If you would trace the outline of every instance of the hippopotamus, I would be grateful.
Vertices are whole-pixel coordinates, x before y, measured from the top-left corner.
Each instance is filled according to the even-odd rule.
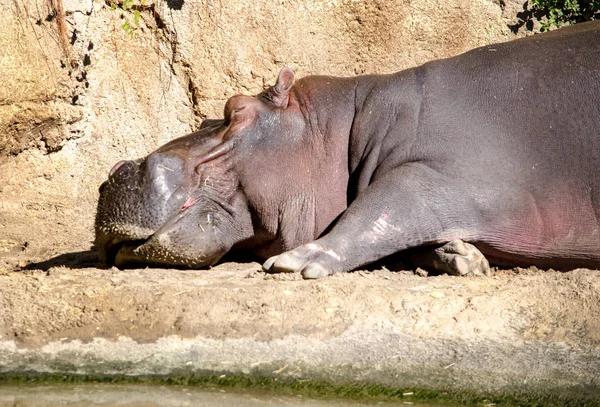
[[[116,164],[100,188],[94,242],[105,262],[122,266],[145,264],[198,268],[212,266],[227,253],[249,253],[263,261],[266,272],[300,272],[304,278],[318,278],[362,267],[404,253],[413,253],[421,266],[452,274],[489,274],[490,264],[505,267],[528,266],[566,270],[579,267],[598,268],[600,260],[600,22],[591,22],[500,44],[484,46],[460,55],[391,74],[350,77],[310,76],[297,80],[291,68],[281,69],[275,84],[256,96],[235,95],[226,102],[222,120],[206,120],[196,132],[171,141],[144,158]]]

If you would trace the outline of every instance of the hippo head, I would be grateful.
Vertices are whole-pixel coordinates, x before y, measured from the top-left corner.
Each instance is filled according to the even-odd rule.
[[[197,132],[170,142],[144,158],[133,161],[121,161],[113,167],[107,180],[101,186],[95,226],[96,237],[95,242],[101,257],[108,265],[127,266],[146,264],[169,265],[198,268],[214,264],[237,243],[251,238],[255,233],[247,198],[240,185],[240,163],[252,158],[254,146],[260,146],[266,130],[271,133],[278,130],[280,113],[287,106],[289,92],[295,81],[292,70],[285,69],[280,73],[277,84],[255,98],[241,95],[234,96],[226,103],[223,120],[206,120]]]

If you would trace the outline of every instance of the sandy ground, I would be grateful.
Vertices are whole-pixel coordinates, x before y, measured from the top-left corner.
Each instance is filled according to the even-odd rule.
[[[47,255],[63,249],[45,247],[35,238],[32,243],[3,241],[0,269],[0,374],[30,372],[69,374],[192,376],[221,374],[341,383],[375,383],[396,388],[428,388],[436,390],[473,391],[499,395],[530,394],[600,402],[600,272],[580,269],[565,273],[530,269],[495,270],[492,277],[423,276],[421,272],[378,270],[341,274],[315,281],[304,281],[297,274],[266,275],[257,263],[225,263],[208,270],[145,269],[125,270],[102,267],[93,251],[85,250]]]
[[[6,256],[0,273],[0,335],[26,345],[33,345],[66,338],[89,340],[95,337],[115,339],[123,335],[142,342],[169,335],[188,337],[201,336],[214,339],[252,337],[266,342],[295,333],[323,339],[340,334],[356,321],[367,316],[388,322],[418,335],[442,332],[448,336],[475,337],[483,333],[504,337],[515,335],[523,339],[547,340],[600,346],[600,273],[582,269],[566,273],[528,269],[497,270],[491,278],[465,278],[446,276],[423,277],[412,271],[359,271],[315,281],[304,281],[296,274],[271,275],[262,272],[258,263],[226,263],[208,270],[147,269],[123,270],[101,267],[93,250],[59,255],[47,260],[34,262]]]

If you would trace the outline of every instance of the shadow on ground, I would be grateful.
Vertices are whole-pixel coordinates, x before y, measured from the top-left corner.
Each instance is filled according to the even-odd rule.
[[[53,267],[85,268],[108,268],[105,264],[101,262],[96,251],[90,250],[74,252],[60,254],[49,259],[30,263],[20,269],[23,270],[41,270],[46,271]]]
[[[88,250],[84,251],[72,252],[60,254],[46,260],[36,261],[29,263],[24,266],[18,268],[21,270],[39,270],[46,271],[53,267],[66,267],[75,269],[92,268],[107,269],[111,267],[100,260],[98,252],[94,250]],[[220,264],[233,262],[238,263],[249,263],[257,260],[255,257],[247,253],[228,253],[217,263]],[[119,269],[131,269],[152,267],[157,268],[165,268],[165,266],[160,264],[142,263],[134,263],[124,266],[119,266]],[[190,270],[187,266],[169,265],[168,268],[173,269]]]

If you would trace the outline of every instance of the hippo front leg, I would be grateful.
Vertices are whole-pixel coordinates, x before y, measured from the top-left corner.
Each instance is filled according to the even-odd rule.
[[[336,250],[322,246],[318,240],[301,246],[295,249],[267,259],[263,265],[263,269],[268,272],[300,272],[304,278],[309,279],[321,278],[342,271],[349,271],[344,269],[344,258],[340,256]]]
[[[422,163],[410,163],[402,166],[379,178],[357,197],[328,234],[312,242],[268,259],[262,267],[269,272],[301,272],[304,278],[321,278],[337,272],[350,271],[402,250],[423,245],[444,244],[458,239],[469,240],[476,238],[475,229],[477,221],[472,214],[477,213],[463,191],[453,186],[453,182]],[[433,255],[446,267],[445,273],[454,264],[464,264],[459,258],[472,258],[472,254],[451,249]],[[465,269],[462,265],[454,274],[463,274]],[[470,263],[488,264],[478,260]]]

